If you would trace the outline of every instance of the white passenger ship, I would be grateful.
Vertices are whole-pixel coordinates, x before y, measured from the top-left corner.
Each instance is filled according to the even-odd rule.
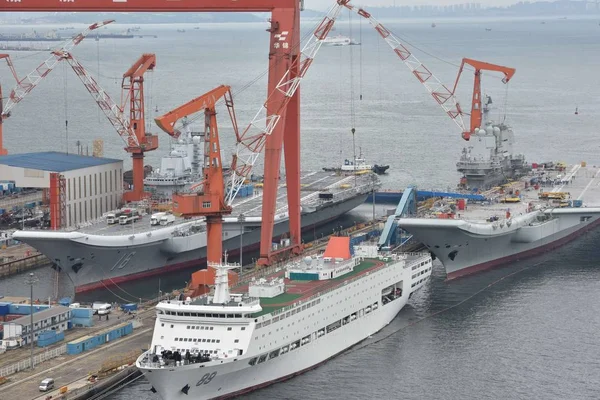
[[[405,305],[412,294],[426,283],[431,274],[432,261],[429,253],[403,253],[381,252],[373,244],[354,246],[355,256],[350,255],[349,237],[331,238],[323,256],[308,257],[281,267],[273,267],[260,278],[240,283],[229,292],[228,270],[239,266],[223,264],[212,265],[216,270],[214,295],[192,299],[164,301],[157,305],[157,317],[150,349],[139,357],[136,364],[164,400],[227,398],[254,390],[294,376],[314,367],[372,335],[387,325]]]

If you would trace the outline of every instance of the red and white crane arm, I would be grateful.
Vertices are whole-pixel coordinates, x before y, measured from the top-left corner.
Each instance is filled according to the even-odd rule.
[[[34,70],[22,79],[19,79],[9,59],[7,60],[17,83],[10,93],[7,102],[2,111],[2,117],[5,118],[9,116],[10,111],[14,105],[18,103],[44,78],[53,70],[62,58],[58,54],[71,51],[77,45],[91,32],[113,22],[115,20],[105,20],[107,21],[98,22],[88,26],[85,30],[74,36],[67,41],[59,48],[53,51],[51,56],[47,59]]]
[[[283,116],[287,106],[307,72],[321,46],[323,41],[331,30],[342,8],[350,0],[337,0],[335,4],[312,33],[310,38],[277,85],[274,91],[270,93],[266,101],[250,123],[237,138],[236,148],[231,167],[231,174],[227,184],[226,203],[230,205],[246,179],[250,174],[260,154],[265,146],[267,137],[271,134]],[[271,114],[266,113],[273,101],[280,101]],[[299,71],[297,75],[292,74],[295,70]]]
[[[423,85],[451,119],[455,122],[462,132],[466,131],[466,126],[462,116],[462,112],[459,104],[456,99],[453,92],[436,77],[424,64],[420,62],[410,50],[390,31],[379,22],[369,13],[363,9],[354,6],[348,2],[344,6],[367,20],[387,43],[413,74]]]
[[[114,102],[104,89],[103,89],[79,61],[73,57],[70,53],[65,51],[61,53],[57,52],[56,56],[67,61],[106,116],[126,145],[126,149],[135,149],[140,147],[138,139],[126,120],[124,118],[124,113],[122,108]]]

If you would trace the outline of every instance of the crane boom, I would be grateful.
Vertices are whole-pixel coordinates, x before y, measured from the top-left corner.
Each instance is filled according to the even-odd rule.
[[[215,107],[216,103],[230,91],[230,86],[222,85],[194,99],[159,117],[155,118],[155,122],[158,126],[158,127],[171,136],[177,139],[181,133],[178,129],[175,128],[175,124],[182,118],[204,109]],[[228,110],[234,127],[234,131],[237,137],[239,136],[236,118],[233,109],[228,106]]]
[[[270,93],[266,101],[249,124],[240,135],[237,135],[236,152],[233,157],[226,201],[230,205],[241,187],[245,179],[250,174],[259,155],[265,146],[267,137],[271,135],[285,112],[286,108],[307,72],[322,44],[322,40],[326,38],[342,8],[350,0],[337,0],[335,4],[313,32],[309,40],[302,49],[300,56],[296,57],[290,67],[279,81],[274,91]],[[272,109],[272,103],[276,103],[275,112],[269,114],[268,110]],[[273,169],[279,166],[268,166]],[[298,69],[297,75],[292,73]]]
[[[190,101],[160,117],[154,119],[162,130],[173,136],[175,131],[174,126],[179,119],[203,110],[205,118],[203,177],[202,182],[195,184],[193,188],[203,185],[200,193],[183,194],[173,193],[173,212],[180,213],[185,216],[205,216],[207,226],[207,260],[209,264],[220,262],[222,251],[222,216],[231,213],[232,208],[225,204],[224,183],[220,146],[215,107],[217,102],[223,97],[233,123],[235,133],[238,134],[230,86],[222,85]]]
[[[470,118],[470,131],[463,130],[462,136],[465,140],[469,140],[471,135],[478,129],[481,128],[482,122],[482,110],[481,87],[481,71],[484,70],[499,72],[504,74],[502,81],[505,85],[512,77],[516,70],[512,68],[475,60],[467,58],[463,58],[452,92],[455,93],[458,83],[465,65],[466,64],[475,68],[474,77],[474,87],[472,97],[472,102]]]
[[[409,69],[418,80],[427,90],[435,100],[463,132],[467,129],[462,117],[463,113],[452,91],[445,85],[422,63],[417,58],[396,36],[379,22],[369,13],[363,9],[347,3],[344,6],[369,21],[369,22]]]
[[[51,72],[62,58],[59,54],[70,51],[76,46],[92,31],[114,22],[114,20],[107,20],[105,21],[97,22],[89,26],[83,31],[63,43],[61,47],[51,52],[52,55],[26,76],[22,79],[18,79],[13,67],[13,74],[18,83],[9,94],[9,99],[1,114],[8,115],[13,107],[18,103],[44,78]]]
[[[123,109],[113,101],[106,91],[101,87],[90,73],[85,69],[83,65],[68,52],[63,52],[60,56],[69,63],[75,73],[80,79],[88,91],[92,96],[100,108],[104,113],[121,138],[122,138],[127,148],[132,148],[139,147],[139,142],[134,132],[132,131],[123,117]]]

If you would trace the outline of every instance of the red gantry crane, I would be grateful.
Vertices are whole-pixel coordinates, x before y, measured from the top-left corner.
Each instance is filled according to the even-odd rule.
[[[112,0],[94,0],[66,2],[61,0],[22,0],[5,4],[6,11],[99,12],[266,12],[271,12],[270,26],[268,89],[268,100],[245,131],[239,135],[226,201],[229,205],[261,152],[265,148],[265,160],[260,257],[260,264],[270,264],[274,255],[271,249],[275,214],[275,209],[282,147],[285,154],[285,165],[290,235],[292,251],[298,254],[302,249],[301,240],[300,203],[300,102],[298,86],[321,44],[321,40],[326,37],[341,9],[350,0],[337,0],[335,5],[314,32],[309,43],[300,52],[300,0],[244,0],[227,2],[222,0],[133,0],[116,2]]]
[[[194,99],[162,116],[155,119],[158,126],[174,138],[179,137],[180,132],[175,129],[175,124],[182,118],[200,111],[204,111],[204,147],[203,180],[191,187],[192,192],[199,186],[203,187],[198,193],[184,194],[173,194],[173,211],[186,216],[206,216],[207,232],[207,263],[219,263],[222,256],[222,217],[231,213],[231,207],[225,203],[224,182],[220,145],[215,106],[218,101],[223,98],[233,125],[234,131],[238,137],[237,125],[231,92],[229,86],[222,85]]]
[[[482,117],[481,90],[480,86],[482,70],[498,71],[504,74],[503,82],[507,83],[515,73],[515,69],[464,58],[460,67],[456,81],[452,91],[445,85],[422,63],[416,57],[396,36],[379,22],[368,12],[347,2],[343,6],[367,20],[388,44],[414,75],[418,79],[447,114],[461,129],[463,139],[468,141],[475,130],[481,128]],[[469,115],[462,110],[456,98],[455,93],[457,85],[465,64],[470,65],[475,68],[475,81],[472,99],[472,105],[470,117],[470,129],[468,130],[463,119],[463,115]]]
[[[127,2],[115,2],[111,0],[89,0],[85,2],[65,2],[58,0],[24,0],[18,3],[8,3],[6,9],[12,11],[57,11],[61,12],[90,11],[161,12],[165,11],[210,12],[228,11],[241,12],[271,12],[269,56],[268,100],[245,131],[239,136],[227,198],[229,205],[261,152],[265,148],[265,175],[263,191],[263,199],[260,262],[265,265],[271,262],[273,255],[271,247],[275,214],[275,207],[282,147],[285,152],[285,161],[290,235],[293,252],[301,252],[300,195],[300,162],[299,95],[298,86],[314,55],[329,32],[340,9],[349,0],[338,0],[328,15],[314,32],[311,42],[300,53],[299,13],[301,3],[297,0],[248,0],[233,2],[224,2],[220,0],[183,0],[176,2],[168,0],[131,0]]]
[[[5,155],[9,153],[3,146],[3,123],[11,114],[12,108],[18,103],[40,83],[56,66],[62,58],[56,54],[70,51],[82,41],[90,32],[113,22],[113,19],[95,23],[89,26],[83,31],[63,43],[61,47],[56,50],[52,51],[52,55],[42,63],[33,71],[20,80],[10,57],[8,54],[0,54],[0,60],[5,59],[12,74],[16,82],[16,86],[11,91],[8,97],[8,102],[3,106],[2,88],[0,84],[0,155]]]
[[[121,98],[121,105],[116,104],[79,61],[74,58],[69,52],[63,51],[59,56],[67,61],[106,116],[126,145],[125,150],[132,154],[133,170],[133,190],[124,193],[123,198],[126,202],[142,200],[146,195],[143,190],[144,168],[144,152],[155,150],[158,146],[158,137],[145,131],[143,76],[146,71],[153,70],[156,64],[156,58],[154,54],[144,54],[123,74]],[[124,112],[129,103],[129,119],[125,119]]]

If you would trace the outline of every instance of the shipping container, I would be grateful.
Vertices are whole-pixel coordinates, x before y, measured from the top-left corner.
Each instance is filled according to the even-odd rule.
[[[58,303],[59,304],[63,306],[68,307],[71,303],[71,298],[69,297],[64,297],[59,300]]]
[[[573,207],[582,207],[583,202],[581,201],[583,200],[573,200]]]
[[[55,331],[51,331],[55,333],[55,334],[46,338],[42,339],[38,337],[38,339],[37,343],[38,347],[46,347],[64,340],[64,332],[62,332],[56,333]]]
[[[19,314],[20,316],[24,315],[28,315],[31,313],[29,304],[11,304],[9,309],[10,314]],[[50,306],[48,305],[39,304],[34,304],[34,313],[43,310],[50,308]]]
[[[0,303],[0,316],[4,316],[8,314],[9,314],[10,307],[10,303],[9,303],[4,302]]]
[[[121,307],[124,312],[136,311],[138,309],[138,305],[135,303],[127,303],[129,304],[125,304]]]
[[[81,308],[71,308],[71,314],[73,318],[92,318],[92,317],[94,313],[92,308],[83,308],[79,307]]]

